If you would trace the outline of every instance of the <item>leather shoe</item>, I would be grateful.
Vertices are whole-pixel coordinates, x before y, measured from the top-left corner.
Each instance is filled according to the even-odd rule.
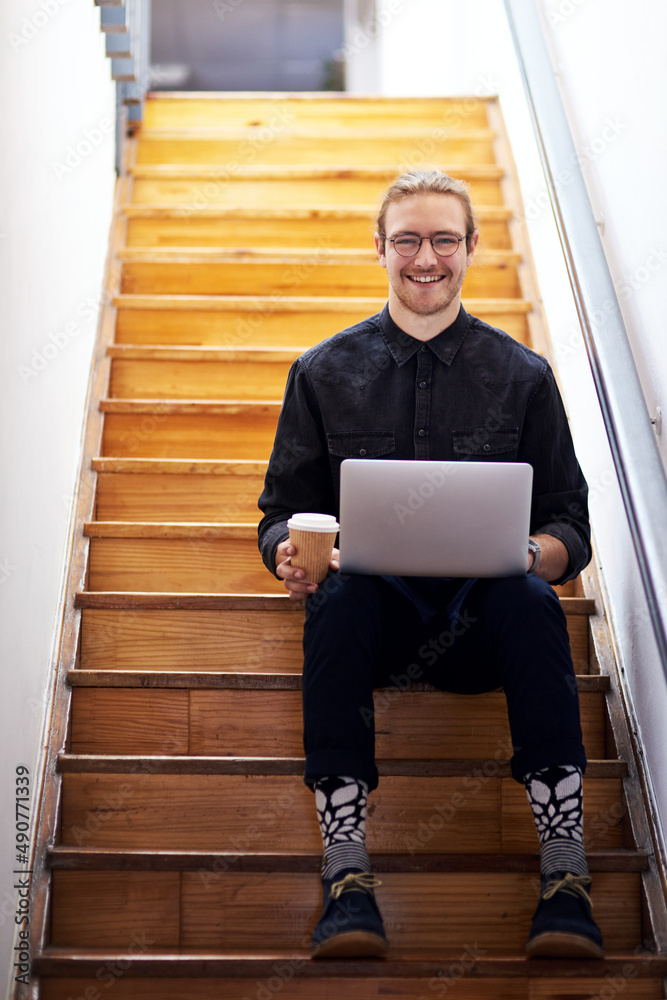
[[[369,873],[346,869],[331,880],[322,879],[324,902],[323,912],[313,933],[311,954],[313,958],[362,957],[379,957],[384,955],[388,948],[381,915],[374,897],[374,888],[380,884],[379,880]]]
[[[551,875],[548,881],[543,880],[541,896],[533,920],[526,948],[527,956],[532,957],[604,958],[602,936],[591,914],[592,903],[586,888],[591,882],[590,877],[558,872]]]

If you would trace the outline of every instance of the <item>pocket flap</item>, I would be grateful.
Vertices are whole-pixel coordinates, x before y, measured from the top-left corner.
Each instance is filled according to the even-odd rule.
[[[393,432],[346,432],[344,433],[328,433],[327,438],[329,453],[333,456],[341,458],[374,458],[393,453],[395,449],[395,438]]]

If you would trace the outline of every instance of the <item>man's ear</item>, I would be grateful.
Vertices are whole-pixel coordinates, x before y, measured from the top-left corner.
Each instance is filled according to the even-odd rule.
[[[471,249],[467,251],[467,266],[470,266],[472,262],[473,256],[477,246],[479,238],[479,231],[475,230],[470,238],[469,244]]]
[[[382,267],[386,267],[385,242],[385,238],[380,236],[377,232],[374,235],[375,246],[379,261]]]

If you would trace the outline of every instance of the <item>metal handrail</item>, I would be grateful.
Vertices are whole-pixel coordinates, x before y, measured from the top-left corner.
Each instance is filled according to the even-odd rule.
[[[618,301],[548,51],[535,0],[503,0],[512,35],[539,151],[594,381],[618,479],[663,670],[667,680],[667,482]],[[565,170],[572,179],[565,198],[559,198],[555,180]],[[595,329],[591,319],[601,307],[605,317],[603,329]]]

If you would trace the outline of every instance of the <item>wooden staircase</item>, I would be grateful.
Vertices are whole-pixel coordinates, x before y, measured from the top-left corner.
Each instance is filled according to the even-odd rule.
[[[503,695],[468,697],[423,690],[376,692],[380,788],[370,797],[368,835],[391,950],[385,961],[310,961],[307,944],[320,910],[320,840],[311,793],[303,785],[300,691],[302,608],[293,606],[260,562],[256,541],[257,505],[289,365],[304,348],[383,307],[387,280],[372,250],[373,210],[381,191],[403,167],[435,163],[470,181],[484,242],[464,287],[466,308],[546,354],[548,346],[518,212],[516,180],[496,100],[412,100],[276,95],[163,95],[149,97],[142,129],[127,144],[118,190],[81,482],[80,529],[73,552],[35,859],[33,1000],[255,1000],[340,1000],[386,996],[406,1000],[454,995],[459,1000],[558,1000],[619,995],[624,1000],[663,999],[667,960],[652,944],[664,927],[650,839],[650,818],[644,814],[593,568],[560,591],[576,663],[589,768],[585,780],[586,831],[595,905],[609,956],[603,961],[526,960],[523,950],[539,886],[538,844],[524,790],[509,777],[510,742]]]

